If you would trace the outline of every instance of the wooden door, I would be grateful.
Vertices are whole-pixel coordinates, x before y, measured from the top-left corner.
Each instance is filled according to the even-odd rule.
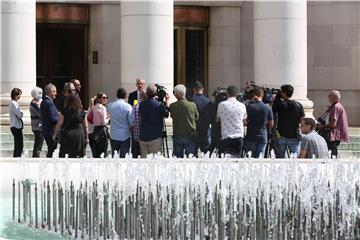
[[[48,83],[52,83],[57,86],[58,95],[61,94],[64,84],[74,78],[81,80],[83,86],[84,86],[85,75],[85,26],[80,24],[59,24],[45,23],[47,24],[38,23],[36,32],[37,34],[36,48],[37,68],[37,86],[44,88]],[[81,92],[81,96],[83,103],[86,103],[86,93],[85,88],[82,87]]]

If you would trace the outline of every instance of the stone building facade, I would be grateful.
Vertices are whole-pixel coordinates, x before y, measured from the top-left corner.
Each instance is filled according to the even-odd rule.
[[[149,83],[159,83],[165,86],[171,91],[175,83],[189,84],[197,79],[203,81],[209,96],[217,86],[225,87],[232,84],[243,88],[247,81],[255,80],[258,85],[278,88],[282,84],[289,83],[295,86],[295,98],[303,103],[309,114],[314,110],[314,117],[318,116],[325,110],[328,103],[327,95],[330,89],[339,89],[342,94],[342,101],[348,112],[350,125],[360,126],[360,1],[348,2],[309,2],[303,1],[289,2],[203,1],[122,2],[118,1],[68,1],[58,2],[29,0],[25,1],[1,1],[2,40],[1,65],[1,106],[8,106],[10,90],[14,87],[20,87],[23,91],[22,104],[27,105],[30,98],[30,91],[33,86],[55,81],[60,84],[71,77],[80,77],[83,83],[83,97],[85,101],[101,90],[114,98],[116,89],[121,86],[130,91],[134,89],[136,77],[142,77]],[[70,43],[53,51],[53,56],[59,56],[51,71],[46,70],[49,58],[46,51],[67,41]],[[67,67],[70,73],[61,76],[54,69],[67,71]],[[6,116],[7,107],[1,109],[2,117]],[[64,63],[74,62],[71,68]],[[63,54],[67,49],[74,54]],[[80,73],[76,75],[76,69],[80,69]]]

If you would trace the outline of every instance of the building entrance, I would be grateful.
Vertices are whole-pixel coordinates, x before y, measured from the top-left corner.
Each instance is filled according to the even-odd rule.
[[[44,88],[49,83],[55,84],[60,95],[64,84],[66,82],[73,78],[77,78],[83,81],[85,73],[84,72],[84,30],[82,26],[78,26],[70,25],[66,26],[55,24],[38,24],[37,27],[36,53],[37,63],[37,86]],[[85,92],[83,88],[81,96],[84,96]]]
[[[201,81],[207,90],[208,78],[208,65],[207,61],[208,57],[207,55],[208,47],[207,40],[208,16],[209,12],[208,8],[204,7],[175,6],[174,11],[174,19],[175,23],[174,30],[174,85],[179,84],[183,84],[188,87],[192,87],[195,81]]]
[[[36,31],[36,62],[37,86],[43,88],[49,83],[53,83],[57,88],[58,95],[61,95],[64,83],[74,78],[80,79],[82,86],[80,95],[86,108],[87,102],[87,57],[87,27],[89,20],[89,10],[87,5],[69,4],[37,4],[36,13],[37,20]]]

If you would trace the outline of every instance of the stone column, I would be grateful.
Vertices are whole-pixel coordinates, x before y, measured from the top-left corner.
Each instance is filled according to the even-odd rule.
[[[1,86],[0,100],[1,106],[1,124],[5,124],[9,122],[8,115],[8,105],[10,101],[10,92],[15,87],[22,89],[22,96],[19,102],[25,114],[29,115],[28,108],[31,97],[30,93],[32,88],[36,86],[36,7],[35,0],[4,0],[0,2],[0,11],[1,45],[0,49],[1,57],[0,68],[1,78],[0,82]]]
[[[303,104],[306,115],[311,116],[312,112],[313,102],[307,99],[307,8],[305,0],[299,1],[288,1],[278,2],[254,1],[254,79],[257,84],[266,86],[272,88],[278,88],[284,84],[291,84],[295,90],[292,98],[297,100]]]
[[[152,83],[157,83],[165,86],[170,91],[172,91],[174,74],[173,53],[173,1],[160,1],[156,2],[150,1],[142,1],[144,2],[133,1],[121,2],[121,86],[123,86],[129,91],[135,90],[135,84],[136,78],[143,78],[147,84]]]

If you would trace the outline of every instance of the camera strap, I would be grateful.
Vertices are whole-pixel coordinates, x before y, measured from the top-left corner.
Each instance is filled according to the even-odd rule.
[[[330,112],[337,102],[328,107],[328,109],[318,118],[322,118],[321,119],[325,120],[326,124],[328,121],[328,116]]]

